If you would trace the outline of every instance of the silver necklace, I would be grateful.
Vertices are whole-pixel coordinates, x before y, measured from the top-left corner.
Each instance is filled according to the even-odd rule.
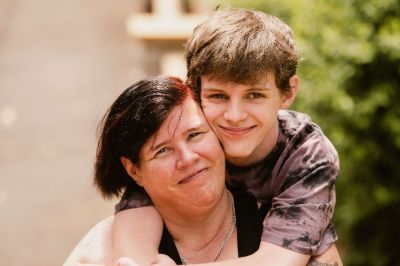
[[[216,254],[211,262],[215,262],[218,258],[229,241],[233,233],[236,226],[236,217],[234,201],[233,197],[230,191],[228,189],[228,197],[230,198],[232,213],[232,223],[231,227],[229,231],[222,242],[221,243],[217,253]],[[190,263],[180,255],[179,255],[182,265],[189,265]]]

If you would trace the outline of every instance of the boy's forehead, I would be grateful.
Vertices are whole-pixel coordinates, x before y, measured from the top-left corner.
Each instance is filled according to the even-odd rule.
[[[237,84],[246,85],[254,87],[265,87],[267,84],[272,82],[275,83],[275,74],[271,71],[266,71],[264,76],[259,77],[254,75],[254,79],[244,80],[240,80],[238,81],[227,78],[215,78],[211,76],[207,75],[201,76],[201,88],[208,88],[206,87],[211,86],[214,84],[222,85]]]

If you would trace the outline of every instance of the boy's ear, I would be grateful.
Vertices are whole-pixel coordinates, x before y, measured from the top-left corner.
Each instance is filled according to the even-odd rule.
[[[284,92],[282,96],[281,109],[285,109],[289,108],[294,101],[296,97],[299,87],[300,80],[299,80],[298,76],[294,75],[289,78],[289,89],[285,92]]]
[[[138,168],[133,164],[131,160],[121,155],[120,160],[122,164],[129,176],[131,176],[134,181],[139,185],[141,186],[141,176],[139,175]]]

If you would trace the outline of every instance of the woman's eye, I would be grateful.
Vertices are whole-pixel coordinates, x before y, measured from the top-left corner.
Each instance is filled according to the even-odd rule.
[[[157,157],[161,156],[166,153],[170,150],[168,147],[164,147],[162,148],[156,152],[155,157]]]
[[[194,138],[201,135],[205,133],[206,132],[195,132],[190,134],[189,133],[189,138]]]
[[[253,92],[248,94],[248,98],[253,99],[260,98],[264,98],[265,96],[264,94],[256,92]]]

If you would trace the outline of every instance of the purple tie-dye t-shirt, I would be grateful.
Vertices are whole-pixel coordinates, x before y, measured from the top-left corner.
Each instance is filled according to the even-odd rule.
[[[291,111],[279,111],[279,126],[280,130],[277,144],[271,153],[261,162],[256,165],[245,167],[237,167],[227,164],[227,170],[228,174],[227,181],[230,185],[242,187],[252,194],[261,202],[271,207],[268,215],[264,222],[262,240],[305,254],[316,255],[321,254],[338,238],[331,222],[336,201],[334,184],[339,174],[339,164],[337,152],[331,143],[324,135],[319,127],[311,121],[307,115]]]
[[[317,125],[313,123],[307,115],[298,112],[281,110],[278,117],[280,130],[277,144],[272,151],[263,161],[249,167],[237,167],[227,163],[227,184],[236,187],[242,187],[257,198],[262,203],[271,207],[269,212],[264,222],[262,240],[305,254],[314,255],[320,255],[338,238],[331,222],[336,201],[334,184],[339,174],[339,164],[337,152],[331,143],[325,136]],[[144,192],[133,196],[127,190],[120,203],[115,207],[117,211],[149,205],[151,202]]]

